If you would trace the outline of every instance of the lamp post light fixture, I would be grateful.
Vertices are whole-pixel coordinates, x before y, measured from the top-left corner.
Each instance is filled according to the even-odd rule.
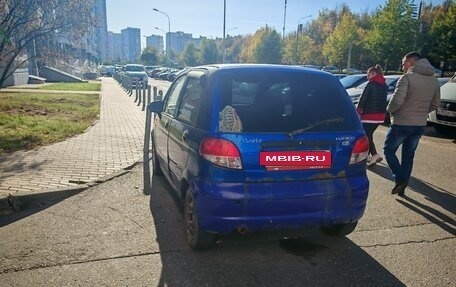
[[[166,39],[167,38],[166,49],[166,54],[169,61],[170,44],[171,31],[170,30],[170,19],[167,13],[164,12],[155,8],[153,8],[153,11],[155,11],[165,15],[167,17],[168,21],[168,36],[165,35]]]
[[[298,36],[302,31],[302,24],[300,24],[301,20],[314,16],[312,15],[309,15],[299,18],[297,27],[296,36],[296,41],[295,58],[295,64],[298,64],[299,53],[298,46]]]

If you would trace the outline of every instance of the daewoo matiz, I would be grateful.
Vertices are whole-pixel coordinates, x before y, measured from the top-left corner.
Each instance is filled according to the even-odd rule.
[[[190,68],[176,78],[162,100],[149,104],[149,110],[155,113],[152,134],[152,163],[154,175],[164,175],[183,202],[187,239],[193,249],[209,248],[217,235],[237,231],[241,233],[263,230],[285,230],[319,226],[329,235],[345,235],[352,232],[365,210],[369,186],[366,170],[366,160],[368,152],[368,142],[353,105],[345,90],[338,80],[328,73],[312,69],[291,66],[238,64],[234,65],[213,65]]]

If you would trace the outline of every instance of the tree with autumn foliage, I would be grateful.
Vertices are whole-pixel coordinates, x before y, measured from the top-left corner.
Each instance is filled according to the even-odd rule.
[[[79,39],[86,33],[92,30],[95,25],[95,21],[93,13],[94,5],[94,0],[2,0],[0,3],[0,87],[7,78],[18,68],[22,66],[35,55],[27,55],[26,50],[32,45],[34,41],[42,38],[59,37],[59,35],[63,35],[71,40],[75,40]]]
[[[443,63],[446,61],[456,61],[456,2],[452,1],[446,1],[447,6],[443,5],[443,9],[439,10],[436,15],[430,29],[430,34],[436,44],[433,51],[435,56],[439,57]]]
[[[347,63],[348,59],[354,58],[356,47],[360,46],[360,41],[364,32],[358,25],[355,19],[351,13],[347,12],[342,15],[340,22],[334,30],[329,36],[323,46],[322,52],[324,57],[328,59],[329,63],[336,66],[341,67],[345,66],[350,67],[351,63]]]
[[[256,63],[263,63],[276,64],[281,63],[282,43],[281,37],[278,32],[274,29],[266,25],[266,26],[261,28],[252,36],[250,36],[246,43],[246,45],[241,55],[241,59],[243,62]]]
[[[416,14],[417,6],[410,0],[388,0],[385,6],[378,9],[377,13],[373,16],[372,23],[372,29],[366,32],[365,46],[372,56],[373,60],[379,63],[385,62],[395,70],[399,67],[402,57],[407,53],[416,49],[416,37],[418,33],[419,23]]]

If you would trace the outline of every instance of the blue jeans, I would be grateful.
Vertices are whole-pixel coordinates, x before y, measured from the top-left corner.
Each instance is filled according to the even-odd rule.
[[[385,140],[383,150],[386,160],[391,170],[394,179],[396,183],[400,182],[404,182],[408,183],[412,172],[414,155],[420,139],[425,130],[425,126],[411,126],[393,125],[388,128]],[[402,156],[400,163],[397,157],[396,152],[402,143]]]

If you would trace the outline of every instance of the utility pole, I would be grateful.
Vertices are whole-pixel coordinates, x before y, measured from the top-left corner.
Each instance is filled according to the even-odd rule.
[[[223,41],[222,45],[223,45],[222,63],[225,63],[226,45],[225,40],[226,22],[226,0],[224,0],[224,9],[223,26]]]
[[[285,31],[286,17],[286,16],[287,0],[285,0],[284,9],[284,17],[283,30],[283,34],[282,38],[284,39],[285,35]]]

